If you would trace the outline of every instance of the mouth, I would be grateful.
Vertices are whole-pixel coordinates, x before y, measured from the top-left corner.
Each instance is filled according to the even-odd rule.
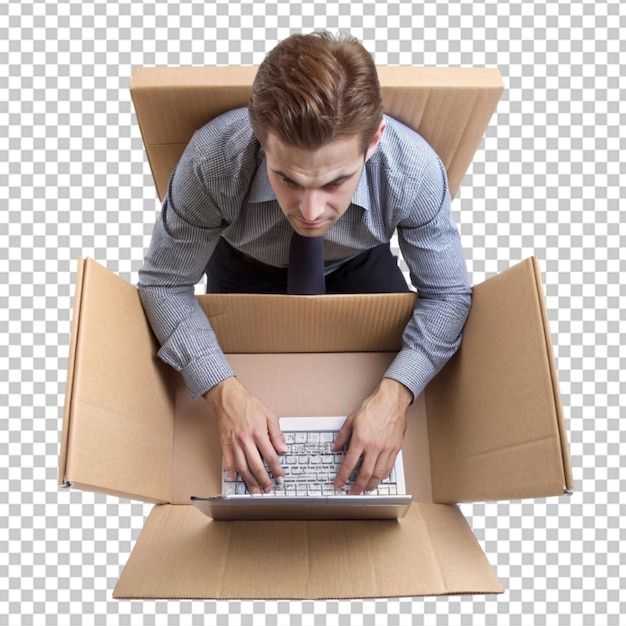
[[[304,220],[300,218],[296,218],[296,222],[299,227],[305,230],[317,230],[321,228],[324,228],[330,224],[332,220],[326,219],[315,221],[310,221]]]

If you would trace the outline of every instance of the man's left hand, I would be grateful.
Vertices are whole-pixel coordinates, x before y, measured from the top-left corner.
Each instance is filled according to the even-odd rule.
[[[335,450],[339,450],[350,440],[350,444],[343,463],[335,478],[334,487],[339,491],[347,482],[361,459],[361,464],[356,479],[347,492],[352,495],[375,490],[381,480],[389,476],[398,453],[401,449],[406,429],[406,411],[414,397],[407,387],[392,379],[384,378],[374,393],[363,402],[346,420],[335,441]]]

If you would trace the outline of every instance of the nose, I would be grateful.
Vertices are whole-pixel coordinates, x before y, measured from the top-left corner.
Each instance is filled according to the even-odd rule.
[[[315,221],[323,214],[325,207],[324,195],[322,191],[315,189],[305,189],[300,202],[300,210],[304,219],[311,222]]]

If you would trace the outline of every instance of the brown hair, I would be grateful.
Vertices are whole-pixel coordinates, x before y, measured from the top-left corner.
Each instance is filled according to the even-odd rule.
[[[325,31],[306,35],[296,34],[287,38],[270,51],[259,68],[253,85],[249,108],[250,122],[257,138],[263,143],[270,131],[284,143],[306,149],[316,149],[341,138],[356,135],[361,135],[364,152],[374,137],[382,120],[382,101],[376,68],[372,57],[357,39],[348,35],[333,36]]]

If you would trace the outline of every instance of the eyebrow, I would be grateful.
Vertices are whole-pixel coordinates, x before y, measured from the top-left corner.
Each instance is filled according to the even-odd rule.
[[[322,187],[328,187],[337,185],[353,177],[357,174],[358,170],[356,170],[353,172],[348,174],[342,175],[323,185]],[[281,171],[272,169],[272,172],[281,178],[286,181],[294,184],[300,186],[297,182],[293,180]]]

